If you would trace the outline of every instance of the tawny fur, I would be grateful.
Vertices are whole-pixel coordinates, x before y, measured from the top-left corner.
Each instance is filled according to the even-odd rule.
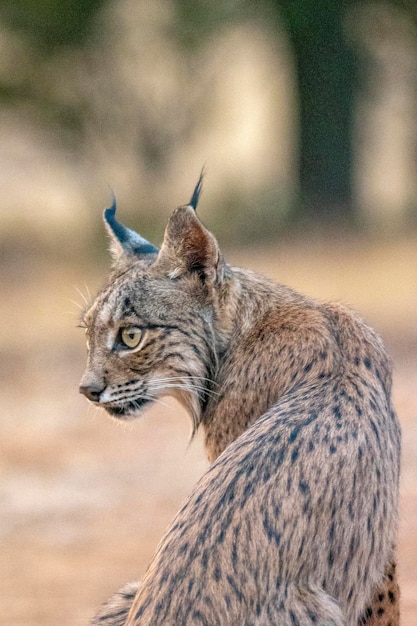
[[[249,625],[296,624],[398,626],[399,616],[395,561],[400,445],[400,430],[391,402],[391,366],[379,337],[357,316],[340,305],[319,303],[251,272],[226,265],[213,236],[201,225],[191,207],[182,207],[172,214],[159,255],[135,255],[118,250],[115,268],[109,282],[85,314],[90,354],[81,389],[99,405],[124,420],[135,416],[135,406],[171,392],[183,403],[192,417],[194,428],[203,425],[211,467],[198,483],[161,542],[134,599],[132,586],[120,592],[104,606],[92,623],[104,625]],[[117,338],[123,326],[143,329],[143,341],[137,350],[126,350]]]

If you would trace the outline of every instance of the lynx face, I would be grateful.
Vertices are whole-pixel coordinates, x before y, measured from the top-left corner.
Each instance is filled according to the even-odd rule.
[[[99,295],[84,317],[88,349],[87,369],[81,381],[80,390],[95,404],[104,408],[113,416],[125,419],[133,417],[146,405],[167,394],[175,395],[188,409],[193,406],[196,416],[210,391],[209,383],[213,349],[209,342],[210,334],[210,309],[201,305],[201,295],[184,292],[183,280],[174,281],[167,278],[156,278],[138,263],[136,267],[117,276]],[[174,310],[176,323],[172,322]]]
[[[103,408],[114,417],[128,419],[137,416],[145,406],[167,395],[173,395],[183,404],[193,419],[194,430],[198,426],[202,410],[210,395],[215,394],[212,382],[219,340],[215,327],[215,311],[220,291],[215,287],[220,271],[220,257],[215,239],[201,224],[195,214],[195,206],[191,204],[175,210],[167,227],[163,244],[159,251],[135,233],[115,221],[115,205],[105,211],[105,223],[111,237],[112,252],[115,258],[115,269],[106,287],[101,291],[92,305],[85,313],[83,323],[86,329],[88,356],[87,367],[80,384],[80,392],[96,405]],[[196,204],[199,192],[198,187],[191,200]]]

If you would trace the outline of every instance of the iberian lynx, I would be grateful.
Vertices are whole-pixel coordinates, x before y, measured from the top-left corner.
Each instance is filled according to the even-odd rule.
[[[105,211],[105,223],[111,238],[114,267],[108,282],[84,315],[88,344],[88,364],[79,389],[93,403],[119,419],[135,419],[145,407],[163,395],[173,394],[191,414],[193,429],[204,428],[208,458],[213,462],[177,515],[160,544],[140,586],[129,585],[106,604],[93,624],[238,626],[398,624],[398,589],[395,576],[400,430],[391,401],[391,366],[380,339],[358,316],[340,305],[317,302],[257,274],[227,265],[212,234],[200,223],[195,211],[201,188],[201,178],[188,205],[179,207],[170,217],[160,251],[115,220],[116,203]]]

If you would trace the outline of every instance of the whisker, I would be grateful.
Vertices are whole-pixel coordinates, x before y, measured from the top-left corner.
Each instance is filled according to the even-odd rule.
[[[84,284],[84,288],[85,288],[89,304],[90,303],[91,303],[92,298],[91,297],[91,293],[89,288],[87,284],[85,282]]]
[[[209,393],[212,391],[201,385],[190,383],[186,380],[182,379],[159,379],[157,380],[152,380],[148,382],[148,386],[152,388],[156,388],[160,389],[164,387],[175,386],[173,387],[181,386],[179,387],[189,388],[195,390],[203,391]],[[216,391],[212,393],[217,393]]]
[[[219,384],[207,378],[195,376],[177,376],[175,377],[171,377],[161,378],[157,379],[158,382],[165,383],[176,382],[178,381],[184,384],[192,383],[193,380],[200,381],[206,381],[219,386]],[[219,395],[219,393],[209,389],[202,385],[195,385],[193,382],[193,386],[205,391],[208,393],[213,393]],[[149,383],[153,383],[152,379]]]
[[[83,302],[85,307],[90,305],[90,301],[85,295],[78,287],[74,285],[74,287],[77,292],[81,298]]]
[[[136,405],[135,407],[137,410],[141,410],[141,406],[138,404],[139,400],[145,400],[157,403],[167,408],[172,409],[170,405],[164,402],[160,399],[149,394],[144,393],[140,393],[139,396],[131,395],[126,395],[123,397],[114,399],[114,403],[120,403],[122,404],[127,402]],[[110,406],[113,403],[109,403]]]
[[[146,394],[141,394],[140,399],[143,400],[148,400],[148,401],[156,403],[166,408],[171,409],[172,409],[172,407],[158,398],[153,397]],[[141,406],[136,400],[132,399],[128,401],[131,402],[135,405],[136,405],[135,408],[140,411],[143,412],[143,408]]]
[[[74,300],[70,299],[68,299],[68,303],[69,302],[73,305],[77,307],[80,311],[84,311],[85,307],[80,304],[80,303]]]
[[[195,380],[205,381],[216,386],[221,386],[217,382],[207,377],[198,376],[192,375],[188,375],[187,374],[186,379]],[[176,377],[179,378],[184,378],[182,377]]]
[[[170,376],[165,378],[161,378],[157,380],[175,380],[188,381],[192,380],[209,382],[210,383],[216,386],[219,386],[219,383],[211,379],[206,377],[188,374],[183,374],[185,375],[177,376]]]
[[[161,399],[153,397],[148,399],[151,400],[156,403],[161,405],[168,409],[173,410],[173,407],[170,405],[162,401]]]
[[[188,385],[185,383],[169,383],[162,381],[150,381],[153,383],[149,385],[150,390],[155,391],[162,391],[165,389],[179,389],[185,390],[198,396],[200,396],[200,393],[209,395],[210,396],[220,396],[221,394],[208,389],[204,387],[193,385]]]

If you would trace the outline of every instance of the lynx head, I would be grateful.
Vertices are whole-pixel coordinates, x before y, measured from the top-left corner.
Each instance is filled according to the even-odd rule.
[[[192,417],[194,429],[198,426],[205,405],[212,393],[222,332],[218,327],[217,312],[224,288],[226,269],[216,239],[202,224],[195,213],[202,186],[201,175],[189,204],[176,209],[169,219],[161,248],[157,249],[135,232],[121,225],[115,218],[116,203],[104,211],[104,221],[111,240],[111,250],[114,261],[113,270],[106,285],[82,317],[86,330],[88,356],[86,370],[80,383],[80,392],[97,406],[102,407],[113,416],[124,419],[130,419],[138,415],[143,407],[164,395],[173,395],[184,405]]]

